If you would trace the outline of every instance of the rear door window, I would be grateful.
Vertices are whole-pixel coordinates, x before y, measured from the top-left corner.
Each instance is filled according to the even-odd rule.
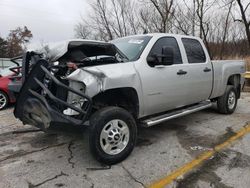
[[[205,63],[206,61],[206,57],[203,49],[199,41],[195,39],[183,38],[182,37],[182,41],[187,55],[188,61],[190,63]]]

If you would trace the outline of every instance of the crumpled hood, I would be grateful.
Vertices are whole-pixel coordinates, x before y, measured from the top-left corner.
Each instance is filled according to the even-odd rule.
[[[134,68],[133,63],[129,62],[131,63],[120,63],[119,66],[107,65],[100,66],[86,67],[78,69],[73,72],[69,75],[67,77],[68,80],[76,81],[84,83],[86,86],[86,94],[91,97],[95,96],[98,93],[105,90],[112,88],[126,87],[130,87],[131,85],[136,84],[136,80],[138,80],[135,69]]]
[[[86,57],[91,57],[101,55],[113,56],[117,53],[117,49],[114,44],[101,41],[90,40],[76,39],[72,39],[74,40],[69,40],[55,43],[49,44],[40,49],[34,50],[27,50],[29,51],[33,51],[35,52],[44,54],[46,59],[47,59],[51,62],[53,62],[57,61],[62,57],[68,53],[70,53],[72,50],[80,48],[83,53],[84,53]]]

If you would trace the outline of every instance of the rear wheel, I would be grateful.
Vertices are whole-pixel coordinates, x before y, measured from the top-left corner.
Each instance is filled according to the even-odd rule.
[[[117,107],[108,107],[98,111],[91,117],[90,122],[90,126],[91,126],[89,135],[89,139],[90,149],[95,158],[99,161],[106,164],[114,164],[119,162],[125,159],[132,151],[135,145],[136,141],[137,133],[137,129],[135,121],[131,114],[125,110],[121,108]]]
[[[237,104],[237,92],[234,86],[228,85],[224,94],[224,95],[218,98],[217,103],[218,110],[220,113],[227,114],[231,114],[235,111]]]
[[[4,92],[0,91],[0,110],[4,109],[8,104],[8,97]]]

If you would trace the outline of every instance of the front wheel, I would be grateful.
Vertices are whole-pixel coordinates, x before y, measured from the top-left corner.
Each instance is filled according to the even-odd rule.
[[[9,100],[8,102],[8,97],[4,92],[0,91],[0,110],[4,109],[8,104]]]
[[[233,85],[228,85],[225,92],[223,96],[219,97],[217,103],[218,110],[220,113],[227,114],[231,114],[235,111],[237,104],[237,93],[235,87],[231,86]]]
[[[89,140],[90,148],[91,152],[96,159],[101,162],[109,165],[118,163],[125,159],[132,151],[134,147],[136,142],[137,132],[137,127],[135,121],[133,117],[130,113],[123,109],[118,107],[107,107],[100,110],[93,114],[90,120],[90,127]]]

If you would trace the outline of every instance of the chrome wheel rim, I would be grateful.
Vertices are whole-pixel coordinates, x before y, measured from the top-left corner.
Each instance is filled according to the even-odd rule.
[[[228,99],[228,107],[229,109],[233,109],[235,105],[236,101],[236,96],[234,92],[232,91],[230,91]]]
[[[4,94],[0,93],[0,109],[4,108],[7,102],[7,100]]]
[[[103,128],[100,135],[100,144],[103,151],[107,154],[112,155],[116,155],[120,153],[124,150],[128,143],[130,134],[128,125],[123,121],[118,119],[116,119],[108,122]]]

